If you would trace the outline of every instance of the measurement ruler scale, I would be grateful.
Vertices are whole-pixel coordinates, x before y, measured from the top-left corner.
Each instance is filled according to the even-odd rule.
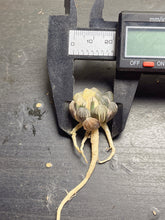
[[[116,31],[99,31],[95,30],[91,31],[85,30],[70,30],[69,33],[69,46],[68,53],[69,55],[90,56],[115,56],[115,49],[116,35]]]

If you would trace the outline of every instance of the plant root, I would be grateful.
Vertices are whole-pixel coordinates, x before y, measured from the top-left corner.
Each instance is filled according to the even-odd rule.
[[[62,201],[57,210],[57,215],[56,220],[60,220],[61,214],[62,209],[65,204],[82,188],[87,182],[92,174],[96,165],[98,158],[98,153],[99,137],[99,133],[98,129],[96,129],[91,132],[91,142],[92,156],[90,165],[85,177],[75,188],[70,191]],[[77,126],[76,125],[75,130],[77,130]]]
[[[77,144],[76,135],[78,134],[76,132],[82,127],[82,123],[79,123],[79,124],[75,126],[71,132],[71,136],[72,138],[73,144],[76,150],[80,153],[81,153],[81,152]]]
[[[98,160],[98,163],[102,164],[110,160],[112,160],[110,159],[114,156],[115,152],[115,149],[112,138],[108,125],[106,123],[102,123],[104,124],[101,124],[101,126],[105,132],[109,145],[109,149],[107,150],[111,150],[111,152],[108,158],[102,161]]]
[[[81,145],[80,150],[83,157],[86,163],[88,163],[88,162],[83,150],[84,146],[84,145],[86,141],[89,137],[90,132],[88,131],[86,131],[85,135],[81,143]]]

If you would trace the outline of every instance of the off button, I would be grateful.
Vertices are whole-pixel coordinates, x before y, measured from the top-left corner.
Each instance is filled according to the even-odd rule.
[[[143,67],[150,67],[151,68],[155,66],[155,63],[150,61],[144,61],[143,63]]]

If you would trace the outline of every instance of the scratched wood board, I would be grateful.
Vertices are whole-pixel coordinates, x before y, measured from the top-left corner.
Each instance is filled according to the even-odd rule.
[[[23,220],[40,220],[55,219],[56,210],[60,202],[69,190],[76,186],[84,177],[88,167],[74,150],[70,138],[59,133],[52,99],[46,64],[48,15],[59,15],[64,13],[63,1],[59,0],[31,0],[27,1],[23,0],[12,1],[8,0],[0,0],[0,27],[1,31],[0,40],[0,148],[0,220],[16,219]],[[116,149],[116,156],[109,162],[102,165],[97,165],[95,171],[87,184],[63,209],[61,220],[75,220],[79,219],[86,220],[144,220],[165,219],[165,149],[164,145],[165,139],[165,77],[157,75],[153,76],[143,76],[124,131],[114,142]],[[74,74],[76,81],[74,90],[79,91],[87,87],[95,86],[104,90],[110,89],[112,82],[112,76],[115,70],[115,62],[76,61]],[[113,3],[106,0],[104,14],[105,20],[117,20],[118,13],[123,10],[165,10],[164,1],[143,1],[117,0]],[[89,14],[94,1],[83,1],[77,0],[78,18],[78,26],[87,27]],[[107,144],[104,134],[100,132],[100,151],[99,155],[101,159],[107,156],[106,150]],[[90,144],[86,143],[85,153],[90,161]],[[43,104],[40,112],[36,111],[35,106],[38,102]],[[45,167],[48,162],[53,163],[51,168]],[[79,142],[83,135],[79,134]],[[152,211],[156,211],[155,217]]]

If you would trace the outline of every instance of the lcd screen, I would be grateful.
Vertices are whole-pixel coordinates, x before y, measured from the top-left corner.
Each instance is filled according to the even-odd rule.
[[[133,26],[127,26],[126,29],[125,49],[125,57],[140,58],[165,58],[165,28],[163,27],[153,27],[139,26],[141,27]]]

